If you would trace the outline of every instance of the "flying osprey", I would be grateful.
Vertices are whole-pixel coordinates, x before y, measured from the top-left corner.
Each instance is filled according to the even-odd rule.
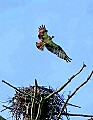
[[[36,46],[39,50],[44,51],[44,46],[51,52],[57,55],[58,57],[63,59],[67,61],[65,62],[71,62],[72,59],[68,57],[68,56],[60,46],[54,43],[52,39],[55,37],[53,36],[49,36],[48,33],[48,29],[47,31],[45,25],[43,25],[39,27],[39,32],[38,30],[39,33],[38,38],[42,41],[40,42],[36,42]]]

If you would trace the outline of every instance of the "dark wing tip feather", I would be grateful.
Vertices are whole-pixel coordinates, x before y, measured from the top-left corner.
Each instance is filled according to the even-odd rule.
[[[41,26],[37,28],[40,30],[44,30],[44,32],[48,32],[48,29],[47,31],[45,25],[41,25]]]
[[[59,57],[65,60],[67,61],[65,62],[71,62],[72,59],[69,57],[67,55],[61,47],[60,48],[59,46],[60,50],[58,50],[57,55]]]
[[[64,51],[59,45],[57,45],[52,42],[52,44],[51,45],[48,44],[48,45],[47,44],[45,45],[46,47],[49,51],[55,54],[60,58],[64,60],[68,63],[68,62],[71,62],[72,59],[69,57],[67,55]],[[57,46],[55,47],[55,46]],[[54,45],[55,45],[55,46]]]
[[[45,25],[42,25],[37,28],[41,29],[45,29]]]
[[[72,59],[66,55],[66,60],[65,58],[66,62],[71,62]]]

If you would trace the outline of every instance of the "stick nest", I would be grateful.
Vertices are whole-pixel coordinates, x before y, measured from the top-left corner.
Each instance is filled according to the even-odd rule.
[[[31,120],[31,118],[36,119],[37,114],[38,115],[40,120],[42,119],[43,120],[55,120],[62,106],[63,102],[63,97],[58,94],[56,94],[50,97],[49,99],[45,100],[45,98],[49,95],[55,91],[53,89],[49,87],[50,88],[47,88],[43,86],[37,86],[37,89],[36,86],[31,86],[29,87],[25,87],[19,88],[19,91],[16,91],[15,95],[14,96],[10,101],[9,99],[10,106],[6,108],[10,109],[10,111],[12,114],[12,116],[18,120],[19,119],[21,119],[21,115],[23,115],[23,119],[26,120],[26,118],[30,118],[28,119]],[[40,104],[40,100],[42,99],[42,104]],[[37,112],[40,111],[39,113]],[[61,117],[60,119],[62,119]]]

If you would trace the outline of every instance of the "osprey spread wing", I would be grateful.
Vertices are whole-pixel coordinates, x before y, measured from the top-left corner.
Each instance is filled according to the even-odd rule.
[[[55,54],[59,57],[65,60],[67,61],[65,62],[71,62],[72,59],[68,57],[68,56],[61,47],[53,42],[52,39],[55,37],[53,36],[49,36],[48,34],[48,30],[46,30],[45,24],[43,27],[43,25],[39,27],[39,32],[38,30],[39,33],[38,38],[42,41],[40,42],[36,42],[36,46],[39,50],[43,51],[44,50],[44,46],[51,52]]]

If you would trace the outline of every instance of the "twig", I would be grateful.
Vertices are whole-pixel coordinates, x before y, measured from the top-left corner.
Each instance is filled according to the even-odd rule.
[[[66,104],[74,107],[82,108],[80,106],[69,103]],[[60,97],[58,93],[58,97],[62,100],[62,103],[65,103],[63,99],[61,98]]]
[[[69,79],[68,80],[60,89],[52,93],[45,98],[45,100],[48,99],[55,94],[56,94],[66,87],[71,81],[71,80],[77,76],[79,73],[80,75],[80,72],[82,72],[84,68],[85,67],[87,66],[83,63],[83,65],[81,69],[79,71],[79,72],[78,72]]]
[[[85,66],[86,68],[86,63],[85,65],[83,61],[83,65],[81,69],[74,75],[69,79],[72,79],[79,74],[81,73],[79,72],[82,72],[84,68]]]
[[[70,99],[71,98],[75,95],[77,91],[89,81],[93,73],[93,70],[89,76],[86,81],[85,81],[78,87],[76,89],[70,96],[69,95],[66,101],[63,105],[62,108],[57,117],[56,120],[58,120],[63,113],[64,109],[65,108],[67,104]]]
[[[32,95],[25,92],[23,92],[17,88],[7,82],[3,80],[2,81],[2,82],[8,85],[13,88],[17,91],[21,93],[22,94],[29,96],[30,96],[36,100],[39,100],[35,98],[32,96]]]
[[[12,108],[4,105],[2,106],[6,108],[0,111],[1,112],[2,112],[6,110],[6,109],[10,109],[11,111]]]
[[[17,88],[7,82],[3,80],[2,81],[2,82],[8,85],[18,91],[23,94],[24,93]]]
[[[66,104],[74,107],[82,108],[80,106],[69,103]],[[65,103],[65,102],[64,101],[64,103]]]
[[[41,109],[43,97],[42,98],[42,95],[39,103],[37,115],[35,119],[35,120],[39,120],[39,116],[41,115]]]
[[[34,119],[35,117],[34,112],[35,114],[35,99],[32,99],[31,112],[31,119]],[[37,80],[35,78],[35,82],[34,93],[34,98],[36,98],[37,92],[37,86],[38,88]]]
[[[87,117],[93,117],[93,115],[88,115],[82,114],[78,114],[66,113],[62,113],[62,115],[74,116]]]

